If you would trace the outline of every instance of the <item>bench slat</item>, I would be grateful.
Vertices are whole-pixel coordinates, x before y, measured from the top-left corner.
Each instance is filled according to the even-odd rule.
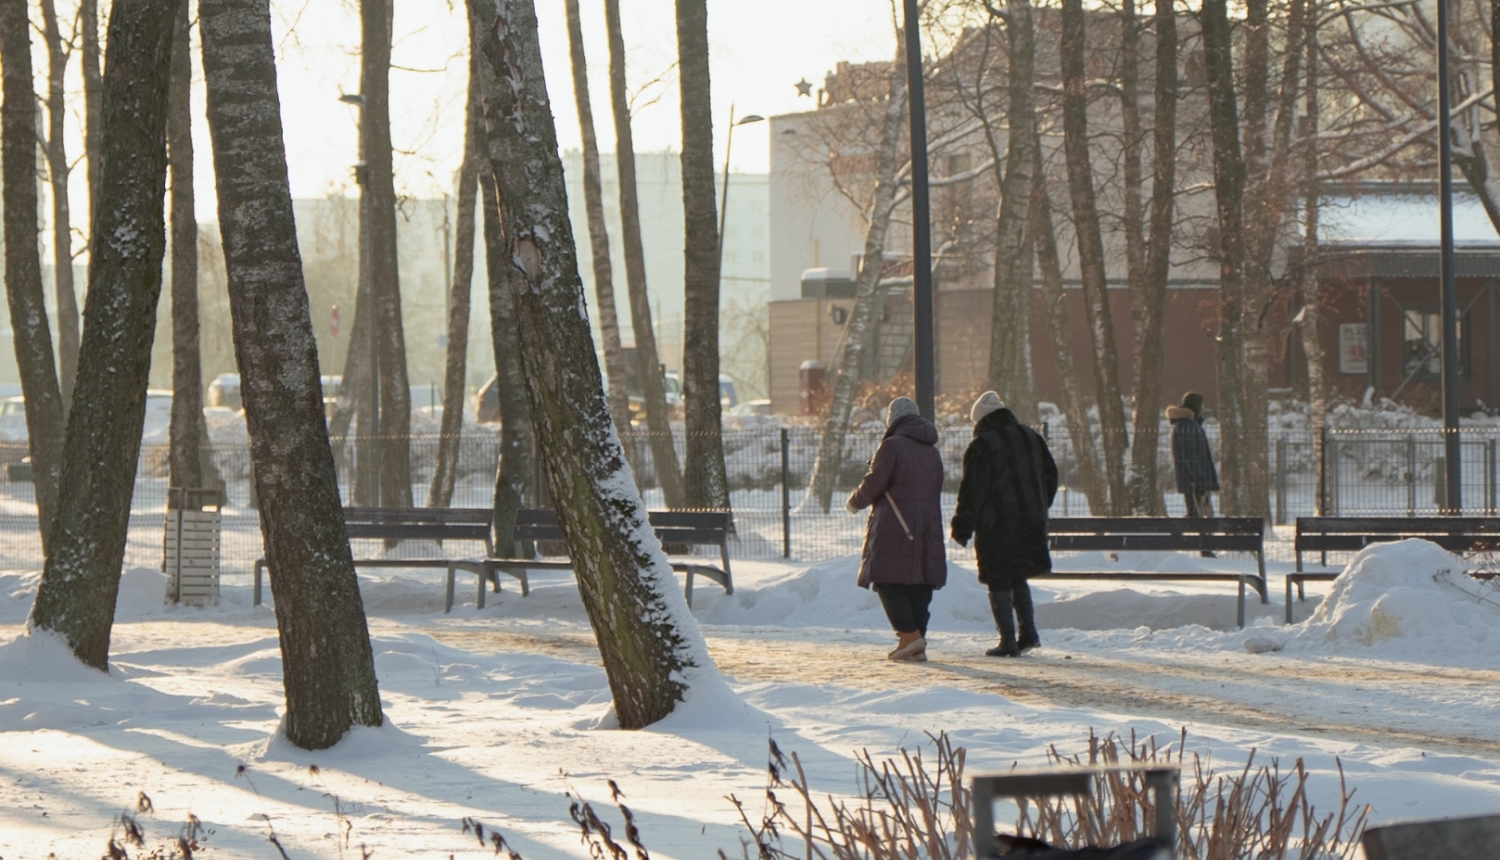
[[[1050,546],[1053,551],[1095,551],[1110,550],[1133,551],[1171,551],[1214,550],[1259,552],[1263,543],[1259,538],[1241,535],[1177,535],[1091,534],[1085,535],[1050,535]]]

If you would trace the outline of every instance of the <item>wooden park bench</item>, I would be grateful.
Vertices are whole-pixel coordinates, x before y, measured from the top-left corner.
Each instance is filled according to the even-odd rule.
[[[1178,518],[1174,517],[1065,517],[1048,520],[1051,551],[1102,551],[1245,552],[1254,554],[1258,564],[1257,574],[1227,571],[1196,571],[1174,572],[1109,570],[1070,571],[1058,569],[1034,575],[1038,578],[1185,581],[1229,581],[1238,582],[1237,624],[1244,628],[1246,585],[1259,592],[1262,604],[1269,602],[1264,557],[1264,519],[1249,517]]]
[[[1325,571],[1309,572],[1303,570],[1303,553],[1318,552],[1326,566],[1328,552],[1356,552],[1371,544],[1409,539],[1428,540],[1451,552],[1459,554],[1500,550],[1500,517],[1299,517],[1296,521],[1295,547],[1296,571],[1286,576],[1286,598],[1285,623],[1293,623],[1293,591],[1298,601],[1305,600],[1304,583],[1308,581],[1330,581],[1337,578],[1338,572]]]
[[[1102,780],[1128,780],[1138,775],[1144,788],[1150,791],[1153,816],[1148,851],[1161,860],[1176,858],[1177,820],[1180,771],[1177,767],[1110,767],[1106,766],[1059,770],[1015,771],[1003,775],[975,777],[971,783],[971,802],[976,860],[989,860],[1005,856],[1000,853],[994,820],[994,801],[1001,799],[1011,799],[1022,802],[1057,797],[1072,796],[1083,802],[1091,801],[1096,783]]]
[[[488,508],[412,508],[346,507],[343,513],[349,539],[430,540],[442,543],[445,551],[449,542],[478,542],[484,546],[483,556],[444,555],[414,558],[354,558],[355,567],[408,568],[446,568],[445,612],[450,612],[454,601],[455,577],[457,569],[472,573],[477,577],[476,607],[484,608],[486,585],[490,583],[499,591],[491,534],[492,510]],[[262,574],[269,566],[264,557],[254,563],[253,604],[259,606],[262,601]],[[522,575],[521,580],[524,592],[525,580]]]
[[[707,546],[718,547],[722,568],[701,562],[671,561],[672,569],[686,574],[685,597],[691,607],[695,576],[703,576],[719,584],[728,595],[733,593],[728,547],[728,537],[732,526],[731,513],[722,511],[648,511],[649,523],[664,548]],[[544,549],[563,541],[563,536],[554,511],[522,508],[517,514],[514,540],[533,542]],[[495,570],[502,570],[520,581],[523,595],[528,592],[527,570],[544,569],[574,569],[573,560],[562,557],[540,557],[532,559],[488,559]]]
[[[1475,860],[1500,857],[1500,815],[1483,816],[1391,824],[1368,828],[1362,833],[1361,846],[1367,860],[1428,860],[1433,857],[1450,860]]]

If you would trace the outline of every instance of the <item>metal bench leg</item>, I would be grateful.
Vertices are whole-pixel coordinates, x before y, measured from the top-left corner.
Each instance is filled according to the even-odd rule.
[[[1244,629],[1246,612],[1245,605],[1245,599],[1246,583],[1244,577],[1240,576],[1238,583],[1237,624],[1240,629]]]
[[[262,576],[264,564],[261,560],[257,560],[254,566],[253,591],[253,606],[260,606],[262,603]]]
[[[694,572],[690,567],[686,572],[685,599],[690,610],[692,605],[693,582]]]
[[[485,567],[482,564],[476,572],[477,582],[476,608],[481,609],[485,608],[486,602],[486,592],[488,584],[488,575]]]
[[[1259,579],[1259,589],[1262,605],[1269,605],[1269,585],[1266,573],[1264,555],[1263,551],[1257,551],[1257,555]]]
[[[1290,575],[1285,578],[1285,624],[1290,625],[1294,623],[1293,600],[1293,579]]]

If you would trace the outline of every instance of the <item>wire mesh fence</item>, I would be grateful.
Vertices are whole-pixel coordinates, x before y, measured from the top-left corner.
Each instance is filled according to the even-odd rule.
[[[847,514],[842,503],[859,482],[882,437],[883,427],[857,427],[845,437],[841,462],[827,508],[806,492],[819,450],[820,427],[769,423],[748,429],[726,430],[722,434],[731,506],[735,516],[734,556],[742,558],[792,558],[811,562],[860,551],[866,517]],[[1328,430],[1320,463],[1312,437],[1303,432],[1272,435],[1268,452],[1270,496],[1267,509],[1275,525],[1316,513],[1321,491],[1327,515],[1437,515],[1444,497],[1441,430]],[[263,553],[247,444],[218,444],[208,454],[225,487],[223,566],[225,574],[247,573]],[[9,467],[28,455],[25,443],[0,442],[0,465],[11,480],[0,481],[0,567],[34,569],[42,564],[33,488],[22,472]],[[168,484],[167,445],[147,444],[142,446],[132,504],[126,566],[160,567]],[[1466,430],[1462,444],[1463,498],[1467,514],[1497,514],[1500,476],[1500,427]],[[459,439],[455,484],[450,507],[488,507],[492,501],[500,445],[496,434],[482,427]],[[1058,422],[1044,429],[1060,473],[1060,489],[1052,510],[1053,517],[1088,515],[1090,501],[1081,488],[1076,454],[1086,444],[1099,451],[1099,437],[1075,442]],[[938,445],[945,468],[943,510],[952,513],[971,427],[965,425],[940,428]],[[644,433],[631,433],[622,440],[647,507],[658,509],[666,506],[651,457],[651,439]],[[437,459],[439,436],[407,437],[411,458],[411,498],[415,506],[425,505]],[[333,445],[342,498],[351,503],[360,458],[372,456],[368,440],[349,438]],[[1182,516],[1186,508],[1174,482],[1170,433],[1164,425],[1158,444],[1157,477],[1169,515]],[[433,549],[416,543],[389,549],[375,542],[355,546],[356,554],[420,555]],[[1272,558],[1291,558],[1287,533],[1269,549]],[[1214,422],[1204,426],[1216,458],[1223,448]],[[685,452],[685,438],[678,432],[672,439],[679,463]]]

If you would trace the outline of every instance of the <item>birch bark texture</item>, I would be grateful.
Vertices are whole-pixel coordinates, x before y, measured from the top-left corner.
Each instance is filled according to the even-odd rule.
[[[605,219],[599,154],[587,78],[587,62],[583,37],[579,0],[564,0],[569,38],[572,79],[581,136],[584,196],[596,301],[603,352],[609,409],[618,433],[623,437],[629,431],[631,422],[623,351],[616,305],[609,237]]]
[[[619,0],[604,0],[609,56],[611,104],[616,140],[616,162],[619,190],[623,252],[626,268],[627,289],[653,469],[668,508],[677,509],[686,505],[682,474],[675,446],[665,396],[664,376],[657,346],[646,276],[632,131]]]
[[[1064,147],[1075,234],[1079,251],[1079,266],[1093,352],[1092,359],[1110,513],[1116,517],[1130,513],[1124,478],[1125,424],[1118,377],[1118,358],[1107,292],[1104,248],[1092,174],[1093,169],[1087,119],[1088,83],[1085,64],[1085,16],[1081,0],[1065,0],[1062,5],[1060,55],[1063,84]]]
[[[297,241],[281,125],[268,0],[200,0],[200,20],[221,234],[228,280],[236,357],[240,372],[263,540],[273,583],[287,706],[282,728],[290,742],[303,750],[332,747],[354,726],[381,726],[382,715],[366,621],[347,537],[324,417],[316,345]]]
[[[682,391],[685,431],[685,502],[693,509],[728,510],[730,505],[722,439],[722,420],[719,386],[720,262],[715,183],[706,0],[675,0],[679,66],[680,110],[682,133],[681,176],[685,224],[685,283]]]
[[[466,114],[464,149],[456,187],[455,259],[449,291],[443,407],[434,473],[426,503],[428,507],[446,507],[451,503],[456,481],[463,422],[471,308],[470,302],[475,254],[475,211],[480,160],[481,122],[477,81],[477,58],[471,53],[469,60],[469,84],[465,110]]]
[[[142,432],[166,237],[163,207],[167,161],[165,133],[170,62],[178,0],[139,0],[115,4],[111,13],[104,83],[101,184],[80,351],[75,397],[90,408],[76,410],[67,426],[56,514],[29,628],[59,634],[80,662],[105,672],[123,559]]]
[[[824,416],[820,440],[803,506],[827,513],[842,466],[852,407],[858,387],[864,354],[874,349],[876,324],[886,290],[881,284],[883,251],[899,188],[897,174],[903,124],[908,111],[904,41],[898,37],[896,60],[892,63],[889,79],[889,94],[882,119],[880,143],[876,156],[876,184],[872,193],[869,218],[853,309],[845,328],[844,345],[834,379],[831,399]]]
[[[588,322],[580,311],[584,298],[566,200],[566,191],[542,65],[535,13],[531,0],[477,0],[472,5],[483,41],[485,116],[492,152],[505,153],[489,162],[500,196],[499,207],[514,276],[509,279],[527,394],[548,489],[576,572],[581,597],[597,638],[621,728],[639,728],[665,717],[683,700],[698,671],[711,672],[713,667],[655,536],[608,416]]]
[[[43,34],[48,56],[47,122],[44,149],[51,192],[55,305],[58,334],[59,375],[65,415],[70,405],[77,367],[79,344],[79,309],[74,285],[71,212],[69,194],[71,166],[68,161],[64,136],[67,107],[65,95],[65,75],[68,63],[68,51],[59,24],[55,0],[42,0]]]
[[[189,0],[179,0],[174,33],[168,99],[167,130],[170,185],[172,368],[173,395],[169,429],[169,486],[188,488],[206,487],[203,443],[207,436],[203,415],[198,286],[198,232],[194,192],[194,154],[191,136],[191,70]]]
[[[36,177],[36,105],[26,0],[0,0],[0,75],[3,79],[3,103],[0,107],[0,169],[3,173],[4,281],[18,371],[28,406],[25,416],[43,553],[50,549],[50,533],[57,506],[58,485],[63,455],[65,408],[60,391],[46,309],[37,242],[38,200]]]

